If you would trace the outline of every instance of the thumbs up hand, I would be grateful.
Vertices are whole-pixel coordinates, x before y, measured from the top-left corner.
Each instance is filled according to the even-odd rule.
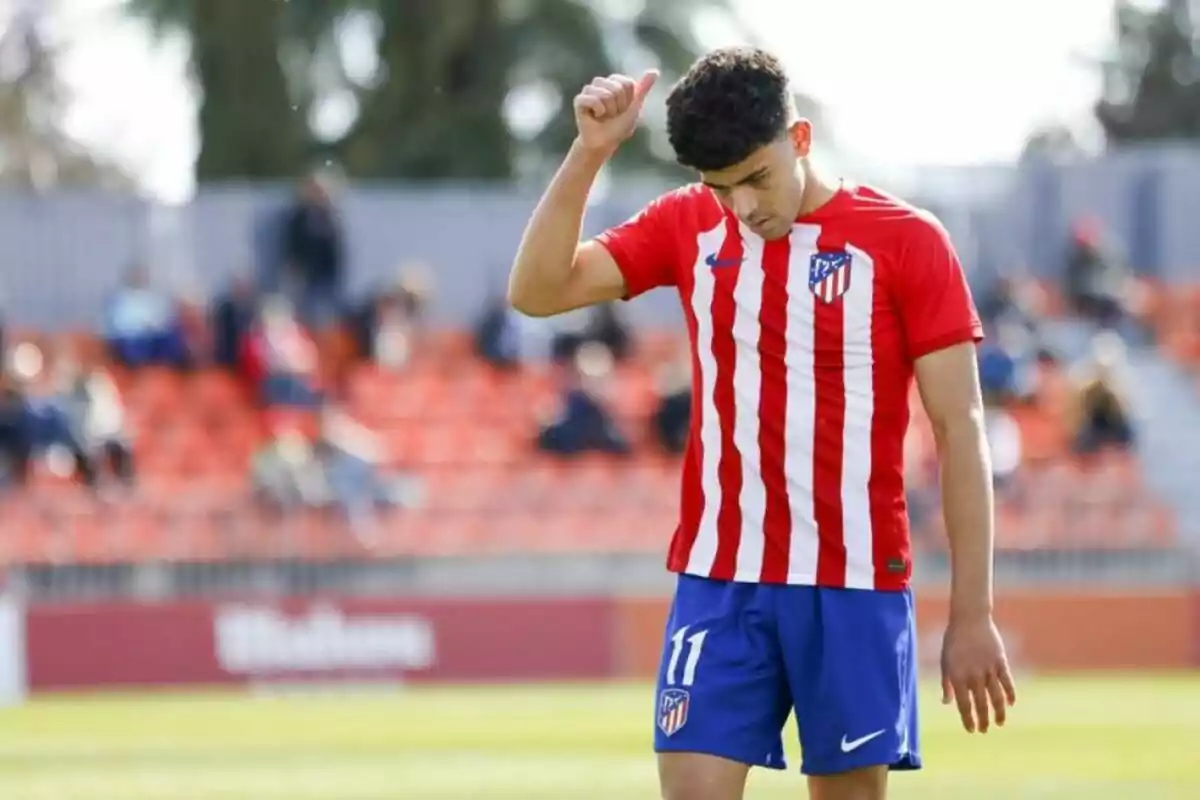
[[[625,75],[613,74],[606,78],[598,77],[583,88],[573,101],[574,113],[579,133],[578,141],[585,149],[610,155],[635,131],[646,96],[658,78],[658,72],[650,69],[638,80]]]

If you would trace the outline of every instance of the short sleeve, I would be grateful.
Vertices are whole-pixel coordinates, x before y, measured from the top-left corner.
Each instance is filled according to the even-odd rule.
[[[899,260],[895,267],[893,285],[901,319],[907,354],[914,360],[935,351],[966,342],[977,342],[983,340],[983,328],[961,264],[946,230],[934,217],[922,215],[911,221],[911,232],[904,237]]]
[[[613,257],[624,278],[626,287],[625,300],[632,299],[654,288],[677,285],[677,264],[678,197],[672,193],[653,200],[631,218],[602,232],[596,239]]]

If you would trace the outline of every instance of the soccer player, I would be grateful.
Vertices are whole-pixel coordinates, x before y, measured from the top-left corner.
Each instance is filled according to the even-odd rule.
[[[781,731],[789,712],[796,715],[810,796],[816,800],[875,800],[886,797],[887,772],[921,767],[917,722],[916,640],[902,456],[914,376],[937,439],[952,569],[950,614],[942,651],[943,703],[955,702],[968,733],[1003,724],[1016,694],[992,613],[993,501],[975,352],[982,328],[947,232],[932,215],[873,188],[823,180],[811,166],[812,124],[797,116],[784,70],[776,58],[758,48],[717,50],[700,59],[669,92],[668,135],[678,161],[699,173],[699,182],[660,196],[627,221],[582,244],[579,240],[586,199],[599,170],[633,131],[656,75],[598,77],[573,100],[579,134],[528,223],[510,277],[509,300],[519,311],[540,317],[673,286],[681,298],[693,355],[693,399],[690,437],[682,471],[681,512],[666,564],[679,575],[664,638],[655,716],[661,792],[667,800],[741,799],[749,767],[784,768]]]

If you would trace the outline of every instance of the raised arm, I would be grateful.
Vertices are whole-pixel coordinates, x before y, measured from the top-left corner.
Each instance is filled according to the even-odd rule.
[[[579,242],[587,195],[606,157],[585,150],[577,142],[571,149],[537,206],[526,228],[510,274],[508,293],[510,303],[518,311],[534,317],[550,316],[584,306],[621,298],[625,292],[625,279],[612,256],[599,242]]]
[[[587,305],[622,298],[628,294],[627,277],[608,248],[596,241],[579,243],[587,199],[600,170],[617,149],[634,131],[646,96],[658,75],[649,71],[639,81],[620,74],[593,80],[573,101],[579,135],[539,202],[525,230],[510,274],[508,296],[512,307],[530,316],[549,316]]]

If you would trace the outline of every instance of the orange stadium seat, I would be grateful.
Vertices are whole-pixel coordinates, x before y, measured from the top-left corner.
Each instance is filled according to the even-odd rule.
[[[0,514],[5,521],[4,528],[4,535],[0,537],[0,563],[42,563],[47,559],[48,538],[42,515],[32,498],[23,496],[11,496],[0,502]]]

